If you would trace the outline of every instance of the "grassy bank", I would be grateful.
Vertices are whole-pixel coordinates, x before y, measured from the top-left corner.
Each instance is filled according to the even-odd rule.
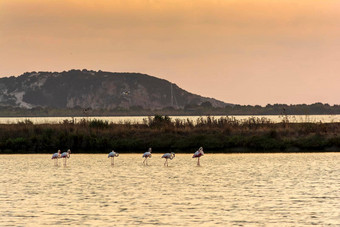
[[[239,121],[232,118],[224,117],[216,119],[208,117],[207,119],[198,119],[197,122],[174,120],[161,116],[154,116],[139,124],[126,123],[122,124],[116,124],[98,120],[89,121],[83,120],[77,123],[67,121],[57,124],[33,124],[29,121],[0,125],[0,153],[51,153],[59,149],[70,149],[74,152],[91,153],[105,153],[113,149],[120,153],[129,152],[144,152],[148,147],[152,147],[155,152],[173,151],[178,152],[192,152],[200,146],[204,147],[207,152],[295,152],[318,151],[340,151],[340,123],[290,123],[286,121],[279,123],[274,123],[264,118],[250,118],[244,121]]]

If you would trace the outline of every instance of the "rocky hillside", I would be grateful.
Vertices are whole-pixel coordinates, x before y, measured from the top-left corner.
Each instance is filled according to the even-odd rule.
[[[182,108],[187,105],[193,104],[198,105],[205,102],[209,102],[215,107],[225,107],[226,103],[210,98],[203,97],[188,92],[182,89],[166,80],[143,74],[137,73],[115,73],[99,71],[77,70],[59,72],[37,72],[25,73],[18,77],[13,77],[0,78],[0,106],[9,106],[27,108],[39,107],[72,108],[113,109],[118,107],[127,108],[137,106],[149,109],[160,109],[166,107]]]

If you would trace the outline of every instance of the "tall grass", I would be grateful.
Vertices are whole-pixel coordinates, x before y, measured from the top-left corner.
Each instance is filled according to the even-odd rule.
[[[51,153],[58,149],[66,149],[71,148],[74,152],[91,153],[102,153],[114,149],[119,152],[139,152],[144,151],[151,146],[155,152],[173,151],[180,152],[191,152],[203,145],[206,151],[217,152],[234,152],[238,151],[249,152],[278,152],[301,151],[337,151],[340,146],[340,123],[291,123],[284,121],[280,123],[274,123],[265,118],[251,118],[239,121],[232,117],[224,117],[216,118],[212,117],[200,118],[195,121],[177,119],[173,120],[166,116],[157,115],[146,119],[141,123],[126,122],[122,123],[110,123],[106,121],[96,120],[89,121],[84,119],[79,122],[67,121],[56,124],[34,124],[29,121],[19,122],[15,124],[0,124],[0,153]]]

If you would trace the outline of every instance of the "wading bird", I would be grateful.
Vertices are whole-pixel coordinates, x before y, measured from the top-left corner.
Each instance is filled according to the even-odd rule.
[[[111,158],[111,165],[114,165],[114,157],[118,157],[119,155],[120,154],[113,151],[115,150],[113,150],[109,153],[108,158]]]
[[[173,152],[169,153],[165,153],[161,158],[165,158],[166,160],[164,164],[165,167],[165,165],[168,166],[168,159],[173,160],[171,159],[175,158],[175,153]]]
[[[51,159],[54,159],[54,163],[57,167],[58,163],[58,160],[61,156],[61,152],[59,149],[58,152],[53,154]]]
[[[200,157],[203,156],[204,156],[203,147],[200,147],[199,150],[196,151],[192,157],[193,158],[198,158],[197,162],[197,166],[200,166]]]
[[[144,153],[142,157],[145,158],[143,162],[143,164],[148,165],[147,160],[149,157],[150,159],[152,155],[151,154],[152,150],[150,147],[147,152]]]
[[[64,158],[64,164],[66,167],[66,158],[70,158],[70,155],[71,151],[69,148],[67,152],[63,152],[61,155],[61,158]]]

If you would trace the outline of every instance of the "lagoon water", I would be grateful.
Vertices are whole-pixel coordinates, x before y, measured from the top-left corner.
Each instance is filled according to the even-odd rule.
[[[0,155],[0,222],[2,226],[35,226],[52,225],[91,226],[151,226],[155,225],[166,226],[288,226],[321,225],[340,226],[340,154],[336,153],[272,154],[211,154],[207,153],[201,160],[202,167],[197,167],[195,160],[191,158],[191,154],[179,154],[169,162],[169,167],[164,167],[160,154],[154,154],[149,161],[150,166],[142,166],[142,154],[121,154],[115,161],[115,166],[111,166],[106,154],[72,154],[65,167],[59,159],[59,165],[55,167],[50,155]]]
[[[61,123],[65,120],[78,122],[83,119],[90,120],[94,120],[94,119],[106,121],[114,123],[141,123],[149,117],[147,116],[93,116],[89,117],[79,116],[77,117],[0,117],[0,124],[8,124],[20,122],[27,120],[31,120],[34,124],[57,123]],[[340,122],[340,115],[289,115],[285,116],[281,115],[257,115],[253,116],[249,115],[240,115],[236,116],[228,116],[235,119],[235,120],[242,121],[246,120],[250,118],[264,118],[269,120],[273,122],[281,122],[284,120],[289,120],[289,122],[297,123],[302,122],[307,122],[316,123],[321,122],[325,123]],[[184,121],[190,120],[194,123],[198,120],[196,119],[203,117],[204,120],[208,116],[170,116],[172,120],[177,119]],[[210,116],[216,119],[226,116]]]

